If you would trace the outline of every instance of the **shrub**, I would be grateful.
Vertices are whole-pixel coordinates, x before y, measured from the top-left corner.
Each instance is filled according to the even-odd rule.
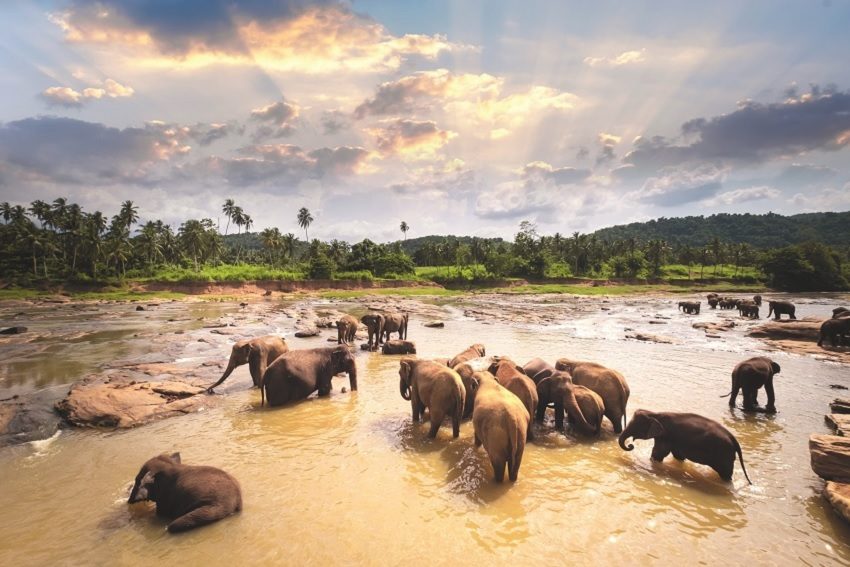
[[[377,257],[374,262],[374,273],[379,277],[387,277],[391,274],[402,277],[408,277],[415,274],[415,267],[411,258],[404,253],[390,252]]]
[[[309,263],[308,274],[311,279],[332,279],[335,267],[334,263],[324,254],[320,253],[311,259]]]

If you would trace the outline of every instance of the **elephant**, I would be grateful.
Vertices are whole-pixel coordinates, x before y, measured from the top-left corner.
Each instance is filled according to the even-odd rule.
[[[771,314],[775,314],[775,320],[780,320],[782,314],[788,314],[790,319],[796,319],[795,312],[795,306],[793,303],[786,301],[768,301],[769,309],[767,318],[770,318]]]
[[[850,317],[841,317],[826,320],[821,324],[819,335],[818,346],[822,346],[824,339],[828,336],[832,346],[835,347],[843,345],[850,346]]]
[[[701,302],[685,301],[680,301],[677,307],[687,314],[699,314]]]
[[[850,309],[842,307],[837,308],[833,309],[833,319],[841,318],[850,317]]]
[[[336,323],[338,334],[338,344],[351,344],[355,341],[355,336],[359,326],[359,322],[355,317],[345,314]]]
[[[716,298],[709,298],[707,301],[711,309],[716,309],[718,305],[719,301],[719,299],[715,297]]]
[[[625,445],[627,438],[638,439],[655,439],[651,457],[652,461],[660,462],[671,453],[679,461],[688,460],[709,466],[716,471],[723,480],[731,482],[736,454],[748,483],[752,484],[745,468],[740,445],[734,435],[718,422],[693,413],[655,412],[639,409],[634,414],[629,424],[619,437],[619,446],[626,451],[633,450],[634,444]]]
[[[758,306],[760,307],[762,304],[762,296],[760,295],[755,295],[753,298],[753,302]]]
[[[479,358],[485,356],[485,345],[477,343],[470,346],[466,349],[449,360],[448,365],[449,367],[453,368],[460,364],[472,359]]]
[[[458,438],[465,400],[466,391],[458,373],[447,367],[430,360],[411,358],[405,358],[400,361],[400,391],[402,398],[411,402],[413,422],[417,423],[424,414],[424,410],[428,407],[430,415],[430,429],[428,437],[435,438],[445,416],[450,416],[452,421],[453,438]]]
[[[523,367],[523,372],[533,380],[537,384],[545,378],[552,375],[555,371],[555,367],[539,358],[534,358]]]
[[[768,399],[767,405],[764,410],[767,413],[776,413],[773,383],[773,375],[780,373],[780,366],[767,357],[754,357],[737,364],[732,373],[732,388],[730,393],[720,397],[730,396],[729,407],[735,407],[739,389],[743,389],[744,403],[744,411],[758,411],[757,396],[759,389],[764,385]]]
[[[628,384],[622,374],[617,371],[593,362],[579,361],[567,358],[561,358],[556,362],[555,369],[570,372],[574,384],[585,386],[596,393],[602,398],[605,409],[605,415],[611,422],[616,433],[620,433],[626,422],[626,409],[630,391]]]
[[[368,348],[374,352],[382,342],[384,323],[385,325],[385,318],[383,314],[377,313],[370,313],[361,317],[361,322],[367,327],[368,333]]]
[[[392,339],[385,342],[382,347],[382,354],[393,355],[416,354],[416,346],[412,341]]]
[[[281,355],[289,351],[288,345],[282,337],[271,335],[238,341],[232,348],[231,354],[228,365],[224,373],[218,381],[207,388],[207,393],[213,393],[214,388],[218,386],[226,380],[237,367],[248,363],[254,386],[259,386],[263,375],[269,365]]]
[[[236,479],[224,471],[210,466],[194,466],[182,464],[180,454],[174,453],[170,455],[163,454],[149,459],[141,468],[137,475],[128,500],[129,504],[148,500],[156,502],[156,514],[175,519],[167,525],[167,530],[172,533],[182,532],[214,522],[240,511],[243,507],[240,487]]]
[[[403,340],[407,338],[407,332],[409,317],[408,313],[399,312],[384,314],[383,332],[385,336],[385,340],[389,340],[391,332],[398,332],[398,336],[399,340]]]
[[[507,465],[509,480],[513,482],[517,480],[531,418],[526,408],[518,398],[498,383],[493,375],[488,372],[476,372],[473,377],[476,388],[473,412],[474,446],[477,448],[483,445],[489,457],[494,473],[494,478],[498,483],[504,480],[505,465]]]
[[[734,302],[725,298],[719,300],[718,305],[719,309],[730,309],[734,308],[735,304]]]
[[[357,368],[353,355],[344,344],[333,347],[293,350],[278,357],[268,368],[263,376],[260,386],[261,390],[261,407],[267,395],[270,406],[276,406],[306,398],[316,390],[319,396],[328,396],[332,387],[331,380],[335,375],[344,372],[348,373],[351,391],[357,391]]]
[[[536,415],[539,402],[537,388],[534,382],[524,374],[521,368],[519,367],[510,359],[503,358],[493,362],[488,370],[490,373],[494,375],[498,383],[512,393],[517,396],[526,408],[530,416]],[[533,428],[529,427],[527,433],[527,441],[533,440]]]
[[[741,316],[757,319],[759,318],[759,306],[755,304],[755,302],[748,301],[746,302],[742,302],[738,304],[738,310]]]
[[[473,376],[476,372],[483,371],[489,368],[489,361],[484,358],[471,359],[451,367],[460,375],[466,394],[463,416],[464,419],[471,417],[473,408],[475,393],[476,383]]]
[[[604,412],[604,406],[600,397],[587,388],[573,384],[572,378],[568,372],[555,370],[537,383],[537,391],[539,400],[534,418],[539,423],[543,423],[546,408],[551,402],[554,407],[556,428],[561,431],[564,426],[564,415],[565,409],[570,422],[577,426],[584,433],[595,435],[599,433]],[[590,411],[587,416],[578,400],[579,395],[586,399],[585,403]],[[594,410],[595,401],[594,396],[599,399],[599,408]],[[548,372],[545,370],[538,374]]]

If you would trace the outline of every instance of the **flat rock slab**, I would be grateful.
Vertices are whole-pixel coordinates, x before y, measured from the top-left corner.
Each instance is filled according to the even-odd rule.
[[[202,395],[205,388],[175,380],[145,382],[81,382],[73,385],[67,396],[56,404],[56,409],[70,423],[77,426],[130,428],[161,419],[197,411],[212,404],[215,397]]]
[[[21,334],[27,332],[27,327],[18,326],[14,327],[10,327],[0,330],[0,335],[12,335]]]
[[[809,440],[809,444],[812,470],[819,476],[827,480],[850,481],[850,437],[845,437],[833,435],[812,434]]]
[[[850,399],[840,398],[836,398],[830,404],[830,410],[835,414],[850,414]]]
[[[302,327],[295,330],[294,336],[300,338],[304,338],[317,336],[321,333],[318,327]]]
[[[828,414],[824,416],[827,424],[835,430],[837,435],[841,436],[850,437],[850,414]]]
[[[850,522],[850,484],[828,481],[823,492],[824,496],[836,512],[839,515],[846,521]]]
[[[692,324],[692,328],[698,329],[702,329],[707,333],[725,332],[737,326],[734,321],[725,321],[723,322],[697,322]]]
[[[424,323],[424,326],[428,328],[444,328],[446,324],[442,321],[431,321],[429,322]]]
[[[778,340],[817,341],[819,336],[819,332],[823,319],[806,318],[801,320],[772,320],[755,328],[747,333],[750,337]]]
[[[625,338],[646,342],[653,342],[663,344],[674,344],[677,342],[675,340],[669,337],[637,332],[639,333],[635,333],[627,334]]]

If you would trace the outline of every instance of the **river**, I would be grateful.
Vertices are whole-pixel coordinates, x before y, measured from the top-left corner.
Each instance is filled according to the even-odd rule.
[[[823,482],[809,469],[808,435],[827,431],[822,419],[837,392],[831,385],[848,385],[848,367],[805,356],[770,353],[783,369],[775,379],[779,414],[746,415],[727,406],[731,370],[739,360],[765,352],[761,343],[742,335],[749,322],[718,339],[690,326],[694,320],[716,321],[738,316],[706,309],[696,318],[676,312],[674,298],[581,299],[542,297],[451,300],[429,305],[427,319],[441,313],[446,329],[423,328],[424,316],[412,315],[409,334],[423,357],[451,356],[475,341],[486,344],[488,354],[505,354],[522,363],[538,355],[551,362],[563,356],[597,361],[622,371],[632,390],[627,410],[692,411],[720,421],[738,436],[753,485],[749,486],[736,462],[733,483],[723,483],[710,468],[669,458],[660,465],[650,464],[651,441],[637,441],[635,452],[622,452],[606,419],[602,436],[593,440],[555,432],[548,421],[526,449],[517,483],[495,484],[485,452],[472,447],[472,422],[465,422],[456,441],[447,422],[434,441],[426,437],[428,424],[411,424],[409,404],[398,395],[398,357],[358,351],[359,390],[342,393],[348,378],[336,378],[332,396],[282,408],[261,408],[246,365],[234,372],[216,408],[127,430],[66,429],[50,439],[0,449],[0,565],[302,564],[389,565],[571,563],[651,564],[846,565],[850,562],[850,528],[835,515],[820,495]],[[0,346],[0,397],[44,389],[62,394],[69,383],[113,360],[148,356],[162,347],[152,336],[166,337],[185,361],[212,352],[226,362],[233,336],[212,334],[203,322],[222,317],[246,323],[243,332],[283,332],[293,348],[325,346],[324,338],[290,339],[292,320],[278,300],[268,300],[243,309],[236,303],[162,303],[137,313],[131,304],[0,305],[0,326],[26,324],[39,340]],[[245,507],[239,515],[180,536],[169,535],[149,504],[126,505],[127,492],[142,462],[158,453],[180,451],[184,463],[220,466],[241,482]],[[798,315],[825,315],[848,296],[809,296],[798,300]],[[511,302],[536,317],[511,323],[481,315]],[[650,331],[673,340],[673,344],[627,340],[625,328]],[[332,308],[360,314],[364,306],[333,302]]]

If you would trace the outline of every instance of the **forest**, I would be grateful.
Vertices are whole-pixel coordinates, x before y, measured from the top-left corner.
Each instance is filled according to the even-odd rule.
[[[762,282],[779,290],[846,290],[850,276],[850,213],[816,213],[786,217],[777,214],[668,218],[602,229],[590,234],[581,233],[542,235],[531,221],[522,221],[512,241],[464,236],[428,236],[407,240],[408,223],[400,220],[401,240],[382,244],[366,239],[353,244],[337,239],[326,241],[308,237],[314,219],[307,207],[293,213],[304,238],[272,228],[252,233],[253,218],[230,198],[223,203],[224,227],[208,218],[186,220],[175,229],[159,220],[139,223],[138,205],[126,200],[111,218],[98,211],[90,212],[62,197],[50,202],[35,200],[28,206],[0,203],[0,267],[3,283],[27,287],[63,282],[119,284],[127,280],[167,281],[238,281],[268,279],[428,279],[447,284],[486,282],[507,277],[543,282],[574,278],[644,280],[727,280],[744,283]]]

